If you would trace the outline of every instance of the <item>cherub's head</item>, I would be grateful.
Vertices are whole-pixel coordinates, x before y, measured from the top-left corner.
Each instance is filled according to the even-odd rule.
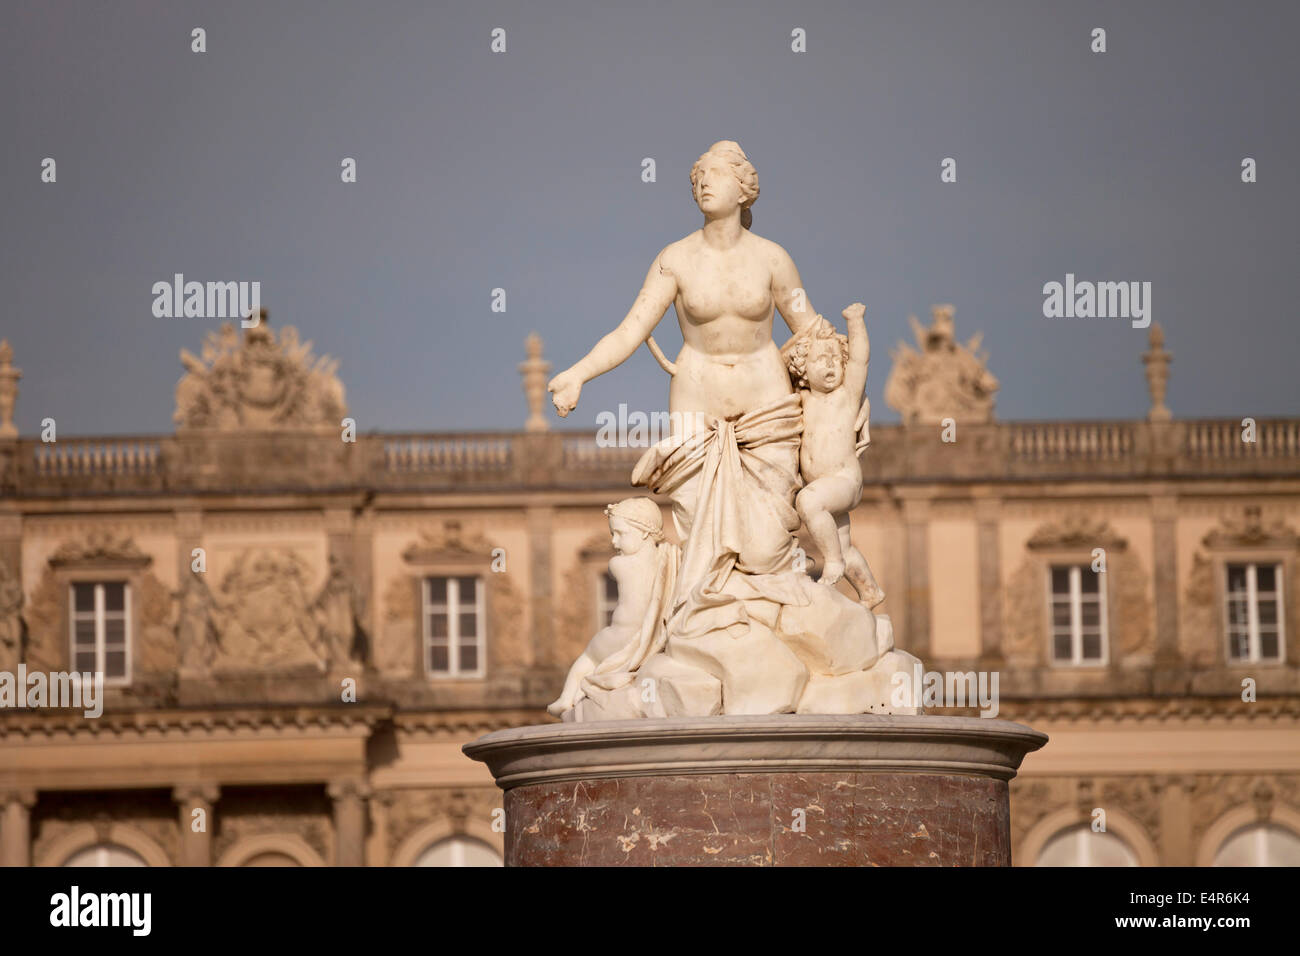
[[[648,541],[659,542],[664,540],[662,514],[659,505],[647,497],[633,497],[607,506],[604,513],[608,516],[613,548],[623,554],[636,554]]]
[[[788,369],[798,388],[808,388],[820,392],[831,392],[844,382],[849,353],[847,336],[835,332],[834,327],[819,314],[807,327],[789,341],[783,349]]]

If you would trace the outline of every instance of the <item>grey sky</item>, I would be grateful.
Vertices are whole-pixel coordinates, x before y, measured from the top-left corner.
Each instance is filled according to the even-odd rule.
[[[340,368],[360,430],[517,429],[526,417],[516,368],[527,332],[538,331],[558,372],[624,316],[656,251],[700,225],[686,179],[693,160],[716,139],[738,139],[760,173],[753,228],[792,254],[815,307],[835,320],[850,301],[865,301],[874,354],[868,390],[878,419],[897,420],[882,400],[891,347],[910,336],[906,316],[952,301],[960,339],[983,331],[1003,419],[1140,417],[1148,406],[1140,361],[1147,334],[1118,319],[1046,320],[1041,286],[1072,272],[1081,279],[1151,281],[1154,313],[1175,356],[1168,402],[1178,417],[1298,414],[1296,371],[1297,178],[1300,5],[1289,3],[806,2],[598,3],[53,3],[0,11],[0,88],[3,321],[23,374],[16,421],[25,435],[53,416],[62,435],[169,432],[181,346],[196,350],[215,321],[153,318],[151,285],[177,272],[202,280],[261,280],[273,326],[294,325]],[[570,425],[592,426],[601,409],[664,407],[667,379],[643,348],[626,366],[588,385]],[[655,335],[671,356],[681,341],[671,310]],[[342,157],[358,159],[358,184],[340,183]],[[1089,52],[1092,27],[1108,29],[1108,53]],[[1259,161],[1259,183],[1239,181],[1243,156]],[[208,53],[189,52],[192,27],[207,29]],[[508,53],[489,53],[489,32],[506,28]],[[957,159],[957,183],[939,182],[939,161]],[[58,183],[40,183],[40,161],[57,159]],[[792,28],[807,29],[808,53],[790,52]],[[640,182],[641,158],[656,159],[658,183]],[[507,289],[508,312],[490,312],[490,290]]]

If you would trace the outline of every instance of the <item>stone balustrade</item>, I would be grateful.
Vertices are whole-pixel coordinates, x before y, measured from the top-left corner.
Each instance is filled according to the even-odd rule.
[[[109,494],[273,491],[277,490],[502,491],[527,488],[600,489],[628,487],[630,471],[644,448],[601,446],[592,432],[518,432],[369,434],[345,444],[336,432],[225,432],[217,434],[191,431],[168,436],[76,437],[49,443],[33,438],[0,439],[0,490],[5,496],[32,497]],[[939,426],[873,426],[872,445],[862,458],[867,482],[922,481],[1073,480],[1095,478],[1153,479],[1237,476],[1286,477],[1300,475],[1300,419],[1259,419],[1254,442],[1244,441],[1240,419],[1174,421],[1026,422],[958,426],[954,442],[944,442]]]
[[[1054,422],[1050,423],[1012,423],[1002,426],[1009,436],[1009,451],[1015,460],[1025,462],[1064,462],[1122,461],[1130,457],[1134,450],[1136,429],[1142,424],[1131,422]]]
[[[154,473],[159,467],[159,439],[75,439],[48,443],[37,443],[33,452],[35,475],[42,476],[146,475]]]

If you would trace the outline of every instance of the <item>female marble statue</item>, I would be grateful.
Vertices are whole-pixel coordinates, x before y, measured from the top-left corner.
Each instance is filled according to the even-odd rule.
[[[640,662],[651,669],[668,667],[693,694],[701,688],[679,672],[682,667],[704,671],[719,683],[717,713],[771,713],[794,710],[810,673],[778,634],[781,609],[819,607],[830,615],[844,615],[831,588],[813,583],[795,562],[799,517],[793,505],[799,486],[800,400],[772,334],[774,309],[797,334],[816,317],[792,259],[780,245],[752,234],[750,208],[759,194],[756,171],[736,142],[724,141],[713,144],[691,169],[693,196],[704,218],[703,227],[660,250],[630,311],[586,356],[548,383],[557,412],[564,417],[576,407],[584,383],[624,362],[649,337],[671,304],[676,308],[684,343],[675,363],[668,363],[649,341],[671,378],[668,403],[674,434],[647,451],[634,469],[632,482],[669,497],[683,552],[674,593],[664,609],[671,666],[661,660]],[[875,639],[868,634],[870,660],[876,658]]]
[[[577,405],[583,383],[621,364],[649,337],[671,304],[676,308],[684,343],[674,365],[669,394],[670,419],[689,436],[700,421],[721,420],[739,423],[757,410],[770,409],[767,420],[788,432],[763,454],[768,469],[778,472],[777,495],[766,503],[765,518],[779,524],[787,541],[764,541],[772,555],[751,554],[753,570],[770,571],[789,566],[789,534],[799,527],[792,506],[794,483],[785,501],[787,481],[797,483],[799,407],[781,355],[772,338],[773,312],[777,309],[793,332],[801,330],[816,314],[805,295],[796,265],[780,245],[752,234],[750,208],[760,193],[756,171],[736,142],[724,141],[714,144],[693,166],[690,177],[695,200],[704,217],[703,227],[662,249],[652,264],[633,307],[616,329],[602,338],[584,358],[554,378],[549,385],[557,411],[564,417]],[[683,541],[689,536],[698,502],[693,487],[674,494],[674,516]],[[689,563],[683,570],[684,587],[693,573]]]

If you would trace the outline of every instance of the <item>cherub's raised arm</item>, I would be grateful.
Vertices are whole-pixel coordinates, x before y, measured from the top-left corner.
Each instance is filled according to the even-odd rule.
[[[561,417],[566,416],[576,406],[582,384],[616,367],[629,358],[653,331],[677,296],[677,283],[674,273],[664,264],[665,248],[656,258],[631,309],[615,329],[601,338],[584,357],[568,369],[553,378],[547,387],[553,394],[553,402]]]
[[[843,310],[842,315],[846,319],[849,348],[849,359],[845,374],[845,386],[856,396],[860,396],[864,389],[868,374],[870,351],[870,345],[864,319],[865,308],[862,303],[855,303]]]
[[[817,314],[808,298],[797,269],[791,257],[780,246],[775,246],[772,263],[772,281],[771,290],[776,307],[792,333],[797,333],[816,319]]]

